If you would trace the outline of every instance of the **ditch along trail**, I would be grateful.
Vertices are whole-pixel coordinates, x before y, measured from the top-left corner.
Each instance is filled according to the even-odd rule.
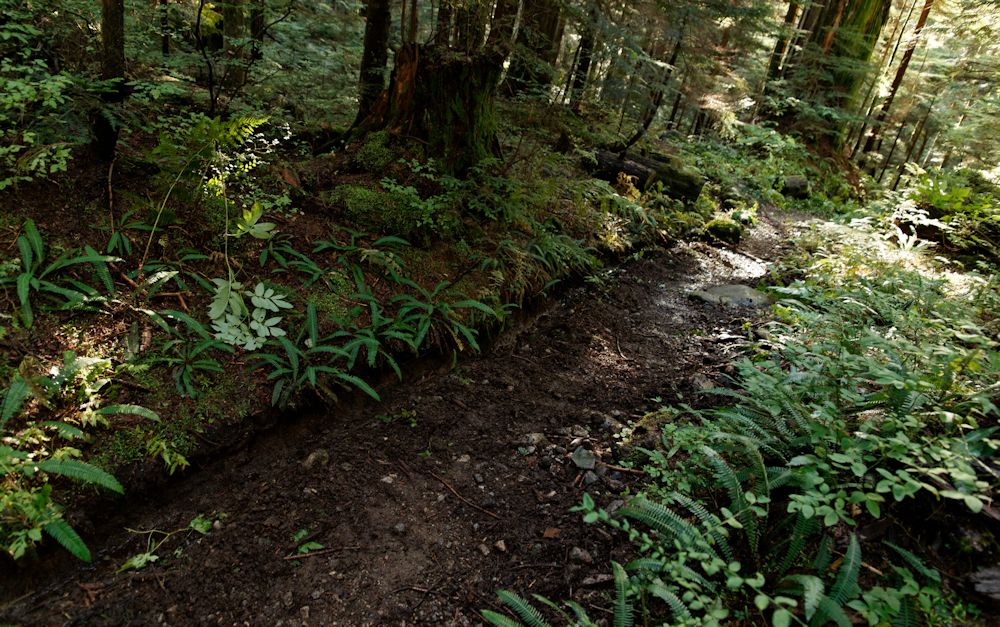
[[[0,579],[0,622],[28,625],[347,625],[478,624],[480,608],[500,609],[494,593],[498,588],[579,600],[596,620],[610,615],[610,560],[628,560],[628,543],[608,530],[583,524],[580,515],[569,511],[587,491],[604,507],[641,486],[641,476],[616,467],[621,429],[666,402],[707,403],[700,390],[724,382],[729,365],[747,333],[744,323],[766,314],[760,309],[715,305],[690,298],[691,290],[725,283],[755,284],[784,249],[788,227],[774,215],[765,215],[736,251],[699,243],[680,244],[610,270],[599,284],[573,289],[499,340],[487,354],[429,367],[383,390],[383,402],[336,406],[291,419],[254,438],[242,449],[207,462],[158,488],[108,505],[97,519],[78,523],[96,558],[90,566],[57,552]],[[182,529],[199,514],[219,520],[208,534],[176,533],[155,550],[159,559],[140,570],[118,571],[128,558],[147,551],[147,536],[132,531]],[[632,435],[633,443],[653,447],[659,435],[640,426]],[[588,455],[571,456],[579,446],[593,452],[597,465],[587,473]]]

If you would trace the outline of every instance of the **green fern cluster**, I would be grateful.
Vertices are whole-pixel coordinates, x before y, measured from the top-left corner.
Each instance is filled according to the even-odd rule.
[[[62,476],[122,494],[123,488],[115,478],[103,470],[79,459],[81,451],[68,443],[87,439],[81,427],[101,421],[108,415],[131,414],[159,421],[155,413],[141,406],[120,404],[103,405],[99,393],[107,380],[100,376],[101,370],[107,367],[107,360],[77,357],[73,352],[66,352],[62,365],[49,377],[33,373],[31,363],[26,360],[4,393],[0,405],[0,473],[0,546],[15,559],[20,558],[47,534],[81,560],[90,561],[92,555],[81,538],[63,518],[62,509],[52,498],[53,485],[49,482],[49,476]],[[33,402],[63,417],[59,420],[44,420],[36,409],[30,416],[23,415],[26,406]],[[67,411],[67,405],[78,412]]]

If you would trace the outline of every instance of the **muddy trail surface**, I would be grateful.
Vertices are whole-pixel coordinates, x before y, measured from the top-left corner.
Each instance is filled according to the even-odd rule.
[[[96,557],[89,566],[57,553],[0,579],[0,621],[28,625],[269,625],[478,624],[480,608],[500,609],[494,593],[498,588],[579,600],[596,619],[609,614],[610,559],[627,560],[629,548],[621,537],[583,523],[571,509],[586,491],[605,507],[642,479],[616,465],[616,432],[664,402],[707,402],[696,392],[724,380],[748,321],[765,314],[758,308],[715,305],[691,298],[690,291],[725,283],[755,284],[787,241],[786,227],[777,218],[764,216],[737,251],[685,243],[609,271],[602,281],[575,289],[499,341],[488,354],[424,372],[384,391],[383,402],[333,408],[295,419],[255,438],[246,448],[195,469],[153,493],[133,497],[81,529]],[[207,534],[185,530],[168,537],[136,531],[185,529],[198,514],[216,522]],[[119,571],[127,559],[153,552],[158,558],[140,570]],[[637,429],[632,438],[653,446],[658,435]]]

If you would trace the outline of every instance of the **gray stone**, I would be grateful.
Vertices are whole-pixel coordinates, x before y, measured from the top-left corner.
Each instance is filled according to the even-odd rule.
[[[975,573],[970,577],[974,585],[975,590],[979,593],[989,597],[994,600],[1000,601],[1000,567],[991,567],[989,568],[981,569]]]
[[[405,533],[407,529],[407,525],[401,522],[396,524],[393,528],[394,532],[401,535]]]
[[[581,446],[574,451],[572,455],[572,461],[578,468],[586,470],[591,470],[595,468],[596,464],[596,456],[593,452],[586,449]]]
[[[782,188],[782,194],[787,197],[799,199],[803,199],[809,197],[810,193],[810,182],[807,177],[799,175],[794,175],[785,177]]]
[[[596,483],[599,479],[598,475],[592,471],[588,471],[584,473],[583,480],[584,484],[588,486]]]
[[[757,307],[770,304],[772,300],[769,295],[744,285],[736,284],[716,286],[691,292],[690,297],[712,304],[739,307]]]
[[[522,442],[526,445],[533,446],[542,446],[548,443],[546,436],[543,433],[537,432],[527,434],[522,438]]]
[[[329,454],[327,450],[323,449],[317,449],[308,455],[307,457],[303,462],[304,468],[311,469],[317,466],[326,466],[329,462]]]
[[[571,561],[576,561],[574,562],[589,564],[593,563],[593,558],[587,550],[579,547],[575,547],[571,549],[569,556]]]

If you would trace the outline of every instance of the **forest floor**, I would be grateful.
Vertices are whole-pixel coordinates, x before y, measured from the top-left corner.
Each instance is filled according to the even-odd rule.
[[[422,362],[421,371],[383,392],[383,403],[360,401],[313,411],[257,436],[244,448],[218,458],[151,492],[133,496],[83,530],[96,558],[88,566],[58,552],[0,583],[0,621],[31,625],[265,624],[270,625],[475,624],[482,608],[499,609],[495,593],[499,588],[579,600],[597,618],[609,609],[610,561],[626,559],[626,541],[585,524],[570,510],[587,491],[605,508],[642,485],[637,472],[620,468],[626,432],[632,445],[653,445],[659,434],[641,419],[663,402],[711,403],[703,389],[724,384],[732,356],[764,310],[708,304],[691,298],[690,291],[725,283],[756,284],[788,244],[789,217],[766,211],[736,250],[684,242],[607,271],[603,280],[572,289],[503,337],[485,354],[454,363]],[[148,553],[158,557],[141,570],[119,571],[128,559]],[[186,530],[197,516],[215,523],[207,534]],[[182,530],[168,537],[148,531]]]

